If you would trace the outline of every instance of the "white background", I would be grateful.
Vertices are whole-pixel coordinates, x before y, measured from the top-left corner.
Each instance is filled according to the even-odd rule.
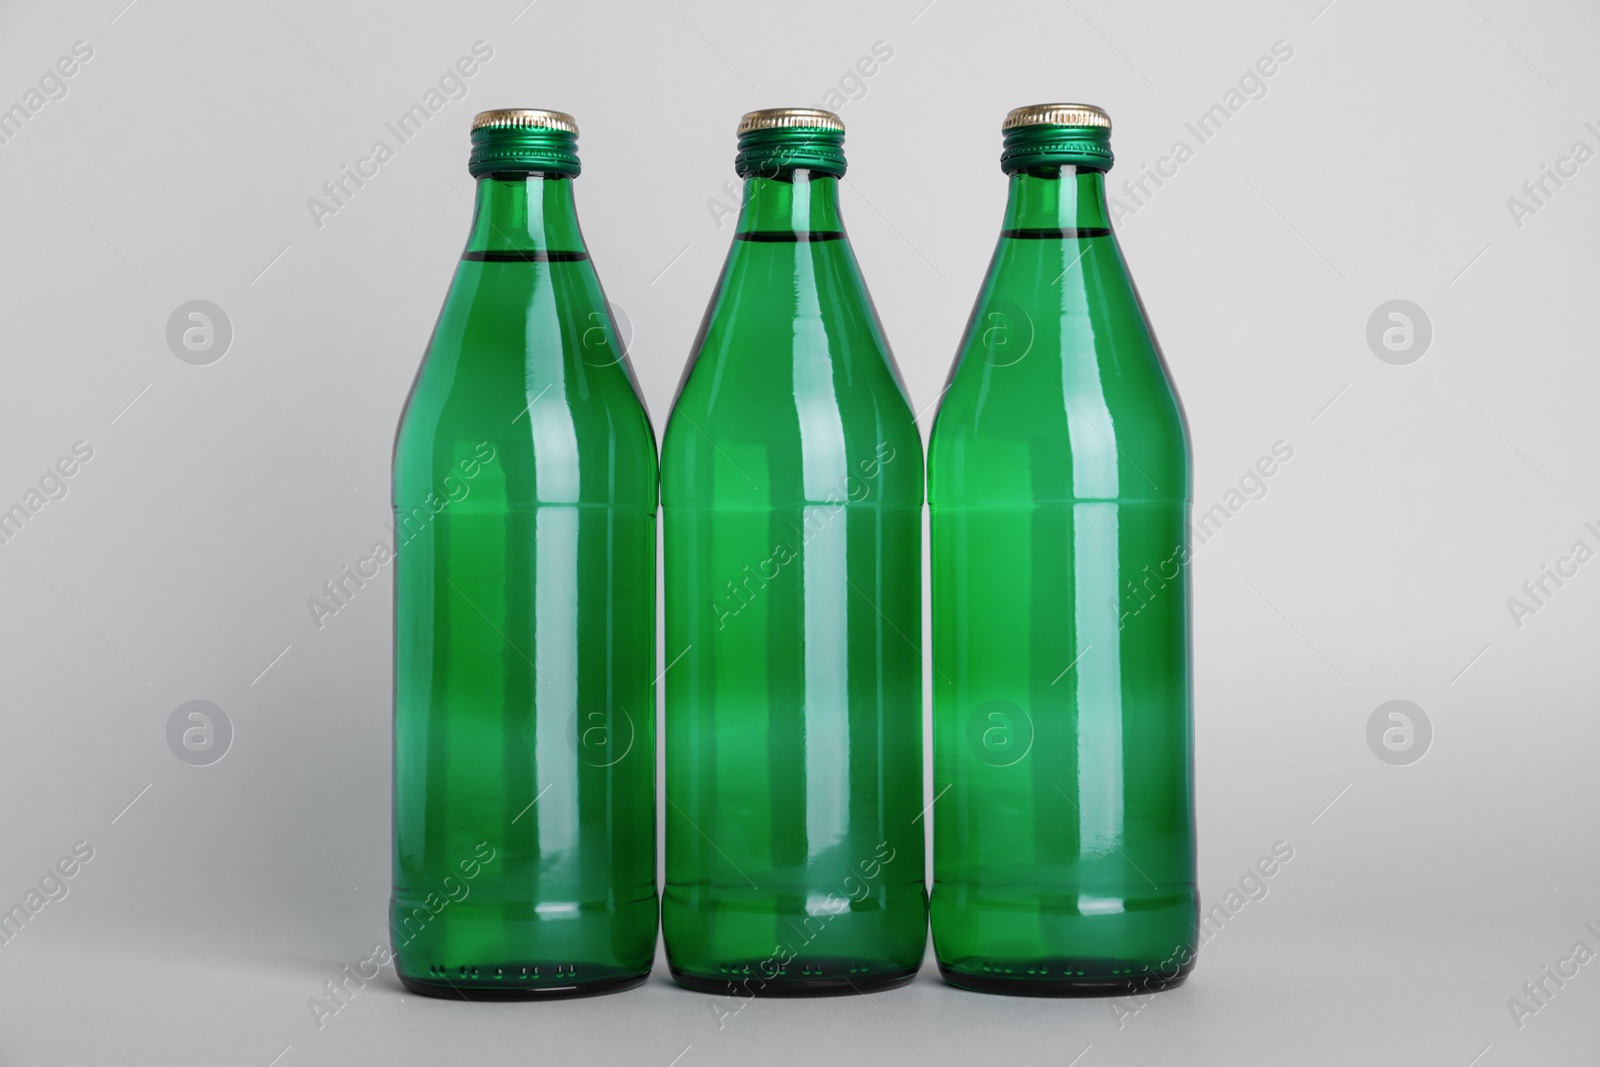
[[[95,454],[0,553],[0,906],[15,904],[77,840],[95,855],[0,954],[0,1062],[8,1064],[633,1063],[1136,1064],[1592,1064],[1600,963],[1588,964],[1519,1028],[1506,1002],[1600,926],[1595,638],[1600,617],[1600,561],[1588,564],[1518,628],[1506,601],[1600,522],[1594,416],[1600,162],[1586,164],[1518,226],[1506,202],[1581,139],[1600,151],[1599,12],[1578,2],[1308,0],[1215,4],[926,0],[760,5],[721,0],[399,2],[19,0],[0,5],[0,109],[19,101],[77,40],[94,53],[1,149],[0,508],[19,501],[78,440]],[[317,630],[305,601],[385,532],[392,431],[468,226],[467,124],[478,109],[537,105],[572,111],[582,127],[579,209],[602,282],[633,324],[633,357],[658,431],[732,232],[707,201],[729,198],[736,119],[750,107],[817,104],[881,40],[894,52],[839,110],[848,127],[847,225],[917,408],[935,400],[996,236],[1005,194],[998,123],[1011,106],[1056,99],[1098,102],[1115,119],[1113,189],[1155,163],[1280,40],[1294,55],[1118,228],[1186,405],[1194,440],[1197,511],[1212,506],[1279,440],[1295,454],[1197,555],[1195,631],[1201,889],[1209,907],[1280,839],[1295,857],[1205,948],[1187,986],[1146,1002],[1013,1000],[956,992],[928,969],[912,987],[867,998],[729,1004],[676,989],[661,967],[642,990],[562,1004],[468,1006],[409,997],[386,975],[318,1029],[306,1001],[384,938],[389,869],[390,598],[381,580]],[[479,39],[494,57],[334,215],[315,225],[306,201],[357,159]],[[236,734],[222,762],[189,767],[167,748],[167,718],[192,698],[225,708]],[[219,363],[192,367],[167,348],[168,315],[197,297],[225,308],[235,337]],[[1389,699],[1414,700],[1434,727],[1425,759],[1391,767],[1367,747],[1367,719]],[[1434,337],[1420,362],[1388,365],[1367,346],[1368,316],[1392,298],[1423,307]]]

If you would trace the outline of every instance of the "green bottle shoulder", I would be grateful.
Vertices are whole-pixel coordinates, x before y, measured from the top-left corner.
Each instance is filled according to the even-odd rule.
[[[958,449],[967,455],[990,446],[1010,449],[1014,442],[1027,442],[1031,447],[1068,449],[1088,447],[1096,436],[1115,447],[1175,462],[1187,457],[1190,437],[1183,409],[1154,348],[1147,348],[1128,360],[1063,355],[1058,351],[1033,353],[1034,366],[987,362],[984,350],[967,351],[939,403],[930,437],[929,454]]]
[[[487,478],[479,481],[483,499],[515,503],[602,504],[655,507],[658,469],[654,434],[595,276],[587,263],[482,263],[462,261],[399,423],[394,456],[394,492],[397,505],[413,505],[441,492],[447,479],[461,477],[460,463],[487,447],[494,455]]]
[[[525,504],[597,504],[654,508],[657,501],[658,468],[654,437],[641,404],[563,405],[546,393],[529,413],[446,409],[440,418],[427,420],[408,410],[397,439],[393,467],[393,488],[396,505],[416,503],[449,490],[475,461],[483,471],[470,476],[485,494],[483,500]]]
[[[668,420],[662,444],[663,499],[665,503],[794,504],[821,502],[828,492],[841,491],[870,471],[873,503],[920,503],[922,499],[923,447],[911,408],[887,352],[870,338],[865,343],[839,343],[826,352],[798,352],[784,342],[763,349],[700,355],[689,374]]]
[[[930,505],[977,505],[989,502],[1096,500],[1188,501],[1192,493],[1189,437],[1182,409],[1171,389],[1133,400],[1116,392],[1080,383],[1024,382],[976,375],[970,385],[953,384],[941,403],[928,443],[928,489]]]
[[[667,506],[748,506],[761,508],[845,502],[853,506],[919,506],[922,501],[924,468],[922,443],[913,415],[896,383],[891,391],[875,396],[862,389],[843,403],[832,393],[811,396],[789,392],[747,405],[713,405],[710,411],[690,412],[680,400],[667,424],[661,452],[662,501]]]
[[[912,410],[850,244],[837,217],[837,180],[828,177],[804,182],[753,178],[739,227],[714,293],[665,431],[662,448],[663,503],[669,506],[784,507],[822,503],[842,494],[856,504],[849,488],[870,470],[872,495],[861,506],[920,504],[922,497],[922,449]]]
[[[929,494],[932,505],[1035,500],[1187,500],[1190,495],[1190,445],[1185,416],[1166,364],[1114,238],[1105,236],[1082,240],[1003,240],[970,317],[929,441]]]

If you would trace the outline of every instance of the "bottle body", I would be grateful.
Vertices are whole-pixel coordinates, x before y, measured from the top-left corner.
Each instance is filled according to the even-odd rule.
[[[1030,994],[1159,989],[1181,980],[1193,965],[1196,940],[1188,563],[1189,459],[1184,416],[1104,211],[1103,174],[1097,169],[1058,165],[1014,173],[1006,223],[935,422],[928,450],[934,655],[935,845],[932,926],[942,973],[956,985],[985,991]]]
[[[570,176],[510,173],[480,176],[475,226],[403,416],[396,442],[394,889],[391,928],[398,973],[415,991],[453,996],[522,996],[601,991],[641,981],[652,965],[657,924],[654,811],[655,447],[651,429],[572,213]]]
[[[837,216],[837,179],[803,171],[749,179],[744,215],[668,424],[662,455],[666,617],[666,873],[662,930],[675,978],[691,987],[735,996],[863,990],[908,980],[919,967],[926,938],[922,805],[920,524],[923,456],[911,411]]]

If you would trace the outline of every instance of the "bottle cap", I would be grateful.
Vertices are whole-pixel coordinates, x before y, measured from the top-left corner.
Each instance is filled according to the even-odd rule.
[[[1051,103],[1023,106],[1010,111],[1002,124],[1002,131],[1022,126],[1046,125],[1102,127],[1110,131],[1112,125],[1109,115],[1096,105],[1073,103]]]
[[[475,130],[486,127],[538,127],[564,131],[575,136],[579,133],[575,120],[571,115],[559,111],[539,109],[496,109],[480,112],[475,116],[471,128]]]
[[[800,127],[832,130],[843,133],[845,129],[843,122],[836,114],[822,109],[806,108],[771,108],[748,112],[741,119],[736,132],[741,137],[753,131],[761,130]]]
[[[539,109],[496,109],[479,113],[473,120],[471,131],[472,150],[469,159],[469,171],[475,178],[487,173],[540,171],[577,176],[581,169],[576,149],[578,130],[576,122],[571,115],[559,111]]]
[[[1109,171],[1115,160],[1110,145],[1111,119],[1104,110],[1094,105],[1075,103],[1046,103],[1012,109],[1003,122],[1004,146],[1001,158],[1002,171],[1009,174],[1035,167],[1071,165]]]
[[[843,149],[844,124],[836,114],[825,110],[810,108],[774,108],[749,112],[743,116],[737,128],[738,148],[735,164],[737,174],[744,178],[755,176],[773,178],[785,170],[804,169],[841,178],[847,169]]]

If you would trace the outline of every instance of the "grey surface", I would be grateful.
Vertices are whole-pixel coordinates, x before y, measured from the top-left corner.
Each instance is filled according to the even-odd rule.
[[[72,5],[31,1],[0,6],[0,107],[10,106],[79,39],[95,53],[0,151],[5,378],[0,397],[0,506],[10,507],[81,440],[94,455],[0,552],[5,731],[0,750],[0,902],[16,902],[82,840],[95,855],[0,953],[0,1064],[678,1063],[1421,1064],[1455,1067],[1595,1062],[1600,963],[1589,963],[1519,1028],[1506,1002],[1600,926],[1596,765],[1600,562],[1589,562],[1519,627],[1506,602],[1580,538],[1600,549],[1593,399],[1600,384],[1594,321],[1600,162],[1589,162],[1519,225],[1506,201],[1580,139],[1600,150],[1594,5],[1473,0],[1188,4],[900,2],[764,6],[701,0],[318,4],[305,0],[104,0]],[[1114,186],[1152,164],[1278,40],[1294,57],[1119,228],[1194,428],[1197,511],[1217,503],[1280,440],[1295,454],[1195,557],[1201,892],[1214,904],[1280,839],[1296,856],[1204,949],[1189,985],[1146,1002],[1025,1001],[960,994],[933,977],[873,998],[732,1005],[675,989],[661,975],[627,995],[555,1005],[451,1005],[404,996],[386,975],[318,1029],[306,1002],[383,938],[389,859],[389,595],[385,577],[316,629],[305,601],[383,532],[392,430],[467,227],[466,124],[482,107],[549,106],[573,111],[583,129],[579,210],[604,283],[634,325],[634,356],[658,430],[732,230],[707,203],[728,194],[736,117],[751,106],[816,104],[878,40],[894,53],[843,108],[851,167],[843,198],[855,245],[918,408],[935,399],[995,238],[1004,196],[997,123],[1016,104],[1075,98],[1104,104],[1116,121]],[[495,55],[342,209],[316,227],[306,203],[480,39]],[[1426,757],[1401,766],[1368,748],[1368,719],[1391,699],[1420,706],[1433,730]],[[222,307],[233,331],[222,359],[182,360],[168,347],[168,318],[192,299]],[[1394,299],[1423,308],[1433,336],[1420,360],[1383,360],[1368,346],[1368,319]],[[221,707],[233,731],[224,759],[180,759],[169,746],[169,718],[193,699]]]

